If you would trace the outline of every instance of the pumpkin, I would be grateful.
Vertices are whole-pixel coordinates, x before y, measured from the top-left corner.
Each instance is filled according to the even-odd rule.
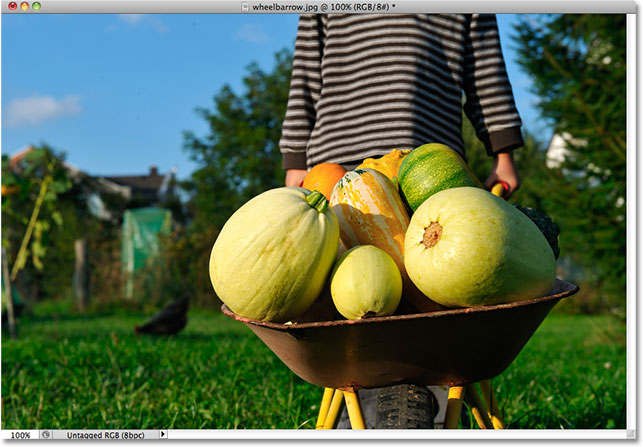
[[[416,148],[404,159],[399,169],[398,178],[401,194],[413,212],[416,211],[421,204],[432,195],[444,189],[466,186],[473,186],[484,187],[469,168],[464,160],[457,152],[445,145],[436,143],[431,143]]]
[[[318,191],[311,192],[301,187],[283,187],[267,191],[253,198],[236,211],[225,224],[213,245],[209,266],[211,282],[218,297],[236,314],[248,318],[265,321],[286,322],[303,313],[314,301],[320,293],[336,258],[339,236],[339,229],[337,219],[324,196]]]
[[[348,319],[358,319],[379,316],[385,316],[393,314],[397,308],[401,298],[402,290],[402,279],[398,267],[391,257],[384,251],[372,245],[361,245],[352,248],[344,253],[336,263],[331,274],[331,285],[330,289],[333,302],[341,315]]]
[[[398,173],[400,165],[404,159],[412,150],[402,150],[394,149],[389,153],[379,158],[367,158],[355,169],[360,169],[367,168],[376,170],[386,175],[397,188],[398,184]]]
[[[329,200],[333,189],[338,180],[341,179],[347,170],[339,164],[327,162],[316,165],[310,169],[303,181],[302,186],[303,187],[311,191],[316,190],[320,192]]]
[[[538,228],[531,220],[509,203],[485,190],[474,187],[459,187],[438,192],[425,201],[413,215],[405,239],[405,252],[404,261],[409,277],[422,292],[438,303],[451,307],[468,307],[511,302],[539,297],[549,292],[555,281],[556,262],[549,244]]]
[[[416,309],[426,312],[439,308],[419,291],[408,278],[404,265],[404,240],[410,219],[402,200],[394,185],[384,174],[372,169],[357,169],[348,172],[336,184],[331,197],[330,204],[338,219],[341,239],[347,249],[360,245],[372,245],[381,249],[391,257],[399,268],[404,286],[404,295]]]

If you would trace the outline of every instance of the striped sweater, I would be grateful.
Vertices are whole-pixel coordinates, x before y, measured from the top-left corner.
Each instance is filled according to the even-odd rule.
[[[368,157],[384,155],[394,149],[412,149],[427,142],[439,142],[449,146],[465,156],[461,129],[463,93],[465,97],[464,110],[489,154],[514,149],[523,144],[520,131],[521,121],[516,109],[501,50],[495,16],[484,14],[396,15],[300,15],[289,96],[280,142],[284,169],[306,169],[322,162],[355,163]]]

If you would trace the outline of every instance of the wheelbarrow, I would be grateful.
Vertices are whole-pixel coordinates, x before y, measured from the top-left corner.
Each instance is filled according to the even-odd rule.
[[[557,279],[555,285],[548,296],[507,304],[447,310],[428,313],[402,315],[355,320],[343,320],[290,324],[263,322],[238,316],[223,305],[224,314],[247,325],[296,375],[308,382],[326,388],[326,401],[331,400],[329,390],[338,390],[344,393],[353,427],[360,424],[358,415],[351,417],[351,407],[360,404],[354,400],[354,391],[364,388],[378,388],[401,384],[450,386],[450,401],[457,401],[457,395],[465,386],[490,379],[502,373],[512,362],[559,299],[575,294],[579,290],[576,285]],[[450,413],[447,408],[447,419],[459,416],[459,407]]]
[[[437,385],[450,387],[444,428],[456,428],[465,394],[480,428],[505,428],[491,389],[490,379],[500,374],[510,365],[553,307],[563,298],[574,294],[579,290],[577,285],[558,279],[547,296],[506,304],[379,317],[357,320],[341,320],[287,324],[258,321],[238,316],[223,304],[222,309],[224,314],[246,324],[296,375],[308,382],[325,388],[316,428],[333,428],[344,398],[352,428],[365,428],[364,422],[356,390],[389,387],[401,384],[410,384],[423,387]],[[502,186],[496,184],[491,193],[502,196]],[[477,393],[474,383],[480,383],[483,399]]]

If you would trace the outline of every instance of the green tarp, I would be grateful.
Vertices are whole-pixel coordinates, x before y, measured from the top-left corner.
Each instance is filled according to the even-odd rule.
[[[128,298],[133,297],[134,279],[136,272],[150,263],[160,253],[159,234],[169,234],[172,226],[172,216],[169,210],[149,207],[129,210],[125,211],[123,219],[122,246],[122,263],[126,278],[126,288],[125,293]]]

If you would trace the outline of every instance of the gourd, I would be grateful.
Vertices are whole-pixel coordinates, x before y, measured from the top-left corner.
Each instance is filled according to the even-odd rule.
[[[393,149],[391,152],[379,158],[367,158],[355,169],[360,169],[367,168],[376,170],[386,175],[392,182],[397,189],[398,185],[398,172],[401,164],[404,159],[412,150],[403,150]]]
[[[444,189],[466,186],[473,186],[484,187],[469,168],[464,160],[457,152],[445,145],[437,143],[431,143],[416,148],[404,159],[399,169],[398,177],[400,192],[412,211],[416,211],[421,204],[432,195]]]
[[[338,219],[341,239],[347,249],[360,245],[372,245],[381,249],[391,257],[399,268],[402,278],[405,298],[418,310],[428,312],[439,308],[418,290],[409,279],[404,266],[404,240],[410,219],[397,189],[385,175],[373,169],[357,169],[348,172],[335,185],[331,197],[330,204]]]
[[[253,198],[236,211],[225,224],[213,245],[209,266],[211,282],[217,295],[235,314],[248,318],[265,321],[286,322],[305,312],[320,293],[336,258],[339,238],[339,229],[337,219],[324,196],[318,191],[311,192],[301,187],[283,187],[267,191]]]
[[[331,294],[333,302],[341,315],[348,319],[358,319],[379,316],[385,316],[393,314],[397,308],[401,298],[402,290],[402,279],[398,267],[390,256],[382,250],[372,245],[361,245],[352,248],[344,253],[336,263],[331,273]]]
[[[441,191],[431,196],[414,213],[405,237],[405,254],[404,261],[409,277],[420,290],[434,301],[448,307],[467,307],[512,302],[539,297],[549,292],[555,281],[556,261],[548,242],[535,224],[526,216],[509,203],[480,188],[472,187],[459,187]]]
[[[336,163],[327,162],[316,165],[310,169],[306,175],[301,185],[303,187],[309,190],[316,190],[320,192],[325,196],[327,200],[330,200],[330,195],[335,184],[348,171],[343,167]]]

